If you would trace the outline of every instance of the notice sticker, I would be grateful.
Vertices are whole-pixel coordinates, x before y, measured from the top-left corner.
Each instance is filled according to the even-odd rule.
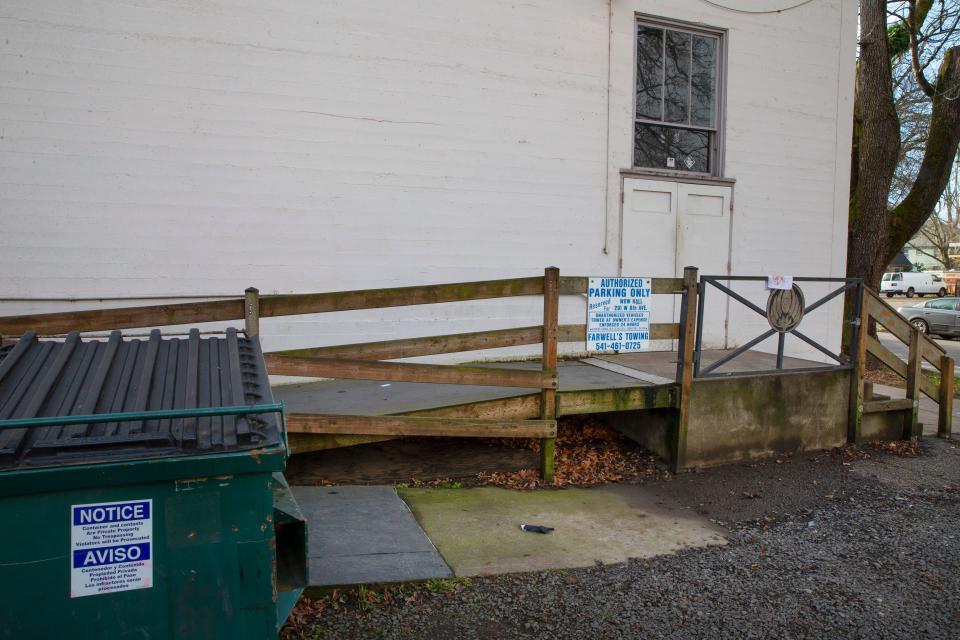
[[[71,598],[153,587],[152,528],[152,499],[130,501],[77,505],[71,505]]]
[[[587,326],[586,348],[588,352],[637,351],[649,349],[649,333],[651,277],[590,277],[588,287]]]
[[[767,289],[772,290],[790,290],[793,286],[793,276],[775,275],[767,275]]]

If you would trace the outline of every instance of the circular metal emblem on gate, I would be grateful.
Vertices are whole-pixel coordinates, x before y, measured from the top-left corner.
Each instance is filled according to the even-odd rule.
[[[789,332],[798,326],[803,319],[805,304],[803,292],[795,283],[791,289],[775,289],[770,291],[766,307],[766,315],[771,328],[781,333]]]

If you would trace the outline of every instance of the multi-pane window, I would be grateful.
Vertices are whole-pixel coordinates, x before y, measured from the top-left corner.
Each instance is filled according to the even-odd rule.
[[[720,68],[722,52],[720,34],[667,26],[640,20],[637,24],[636,104],[634,138],[634,166],[639,167],[713,174],[717,172]]]

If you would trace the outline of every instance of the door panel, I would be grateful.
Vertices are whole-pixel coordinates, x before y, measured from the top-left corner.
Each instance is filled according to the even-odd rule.
[[[671,182],[634,179],[623,179],[624,194],[622,210],[622,275],[629,276],[675,277],[677,221],[677,183]],[[651,323],[668,323],[677,322],[679,315],[667,296],[653,296],[651,303]]]
[[[726,204],[726,199],[724,195],[710,195],[688,192],[686,195],[686,201],[685,212],[689,215],[695,215],[715,217],[723,217]]]
[[[939,309],[925,309],[923,315],[929,326],[931,333],[936,333],[940,331],[952,331],[952,326],[954,321],[953,312]]]
[[[705,275],[729,275],[731,189],[726,187],[629,178],[623,180],[622,232],[621,236],[622,276],[682,276],[684,266],[696,266]],[[727,336],[727,306],[725,298],[715,296],[705,311],[703,337],[706,348],[725,348]],[[667,297],[655,296],[650,322],[679,322],[680,297],[676,295],[672,305]]]
[[[723,186],[678,184],[678,225],[676,273],[681,276],[684,266],[697,266],[701,275],[729,275],[730,253],[730,208],[731,188]],[[727,332],[728,302],[726,297],[713,289],[713,298],[707,298],[703,319],[703,348],[727,348]]]
[[[677,183],[631,179],[625,179],[622,230],[622,274],[632,276],[669,277],[675,273],[677,207]]]

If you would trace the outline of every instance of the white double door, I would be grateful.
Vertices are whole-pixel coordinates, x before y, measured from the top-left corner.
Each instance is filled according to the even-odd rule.
[[[730,275],[731,206],[732,187],[630,178],[624,178],[623,185],[622,223],[622,274],[626,276],[681,277],[685,266],[698,267],[700,275]],[[706,303],[703,325],[703,347],[708,348],[727,348],[728,302],[726,296],[711,287]],[[651,322],[678,322],[680,318],[680,296],[676,296],[672,306],[667,296],[654,296]]]

